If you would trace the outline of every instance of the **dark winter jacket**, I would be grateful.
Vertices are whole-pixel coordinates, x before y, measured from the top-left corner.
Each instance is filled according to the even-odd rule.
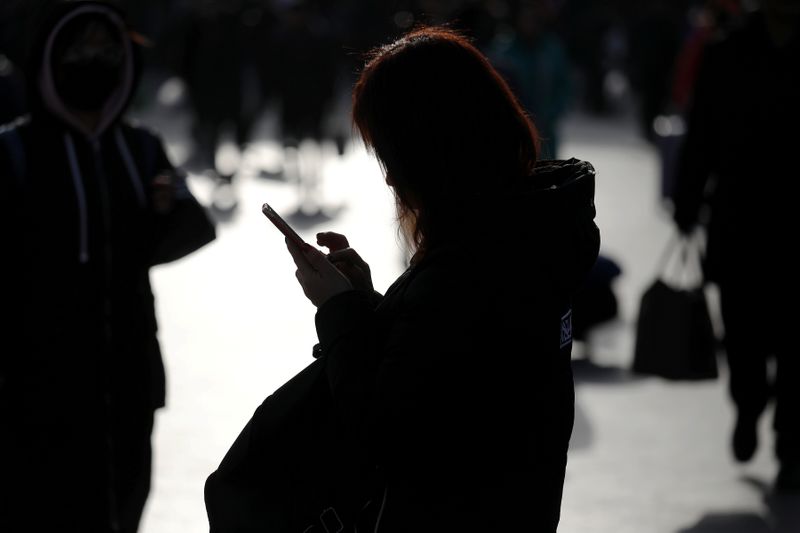
[[[487,203],[485,213],[476,208],[474,223],[447,244],[435,247],[401,276],[377,304],[373,296],[355,290],[334,297],[317,311],[316,325],[334,403],[343,423],[358,435],[366,454],[384,473],[386,485],[379,532],[518,531],[556,531],[573,417],[573,385],[570,364],[571,334],[570,302],[573,292],[598,257],[599,233],[594,223],[594,172],[590,164],[574,160],[539,163],[534,178],[512,195]]]

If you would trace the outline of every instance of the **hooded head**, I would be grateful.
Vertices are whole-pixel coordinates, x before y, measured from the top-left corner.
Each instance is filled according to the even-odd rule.
[[[108,3],[97,1],[65,1],[56,3],[40,28],[30,56],[28,72],[34,113],[42,111],[89,135],[98,135],[119,117],[126,107],[132,95],[137,77],[136,52],[121,11]],[[86,115],[93,116],[93,127],[87,126]]]

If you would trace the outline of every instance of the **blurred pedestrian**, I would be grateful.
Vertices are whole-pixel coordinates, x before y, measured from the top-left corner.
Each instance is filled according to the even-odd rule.
[[[749,15],[742,26],[722,40],[711,42],[703,53],[691,107],[681,166],[676,185],[674,218],[681,231],[689,234],[698,223],[706,227],[707,243],[705,266],[707,279],[718,285],[729,369],[730,392],[737,411],[732,440],[733,453],[738,461],[750,461],[758,446],[758,420],[772,398],[775,402],[775,452],[780,465],[775,488],[800,490],[800,361],[796,342],[791,333],[800,319],[795,302],[799,294],[793,245],[796,241],[795,203],[798,193],[798,174],[792,156],[797,147],[797,129],[800,119],[800,0],[762,0],[760,9]],[[775,373],[769,370],[769,359],[775,357]]]
[[[687,15],[687,21],[688,27],[685,32],[676,58],[671,80],[668,107],[682,116],[687,113],[693,91],[698,70],[702,60],[702,55],[709,42],[720,39],[732,28],[737,26],[741,15],[741,7],[738,0],[708,0],[690,10]]]
[[[637,13],[633,18],[629,32],[630,65],[629,70],[631,83],[639,99],[638,113],[641,133],[649,141],[655,141],[653,126],[654,119],[665,110],[669,101],[671,77],[681,45],[681,33],[686,11],[686,0],[647,0],[634,3]]]
[[[741,15],[741,7],[738,0],[708,0],[687,12],[687,27],[678,52],[671,77],[669,95],[666,105],[659,115],[654,119],[652,125],[653,135],[652,139],[658,151],[661,164],[661,197],[669,202],[672,198],[675,179],[682,144],[685,138],[685,125],[698,70],[702,60],[702,55],[709,42],[721,39],[731,28],[736,26]]]
[[[195,144],[192,157],[188,164],[202,171],[209,171],[220,174],[214,158],[225,128],[232,128],[235,132],[236,143],[241,148],[247,140],[252,120],[243,113],[244,51],[242,45],[243,28],[240,21],[239,2],[228,3],[217,0],[204,0],[192,6],[185,20],[184,54],[181,74],[186,81],[193,111],[192,136]]]
[[[408,270],[381,296],[373,291],[369,268],[341,234],[319,233],[317,243],[330,249],[328,256],[309,245],[287,244],[297,266],[297,279],[317,311],[318,350],[330,385],[335,435],[348,435],[362,452],[348,479],[332,479],[332,491],[343,490],[361,472],[379,472],[371,499],[379,509],[369,530],[431,532],[456,531],[556,531],[573,417],[570,303],[573,292],[596,260],[600,237],[594,221],[594,173],[590,164],[578,160],[539,162],[536,132],[514,95],[486,58],[463,37],[449,30],[432,27],[415,30],[377,51],[364,69],[354,91],[353,122],[384,168],[386,182],[395,194],[400,229],[415,252]],[[210,478],[206,498],[225,497],[224,480]],[[259,442],[249,441],[250,450],[261,449]],[[273,486],[282,480],[261,480]],[[242,455],[228,453],[234,462]]]
[[[625,47],[611,43],[624,44],[625,40],[620,39],[618,7],[612,2],[598,2],[594,0],[572,0],[559,4],[559,33],[563,38],[571,59],[578,68],[581,104],[590,114],[605,115],[615,111],[608,89],[608,81],[614,70],[620,67],[619,63],[624,59]],[[621,51],[623,56],[619,57]]]
[[[191,4],[185,18],[181,23],[183,34],[183,53],[180,62],[180,74],[186,82],[193,113],[191,131],[194,144],[192,154],[185,166],[208,175],[215,184],[212,199],[212,208],[226,219],[239,204],[234,192],[233,183],[241,157],[249,141],[262,104],[257,77],[254,57],[255,52],[254,27],[262,23],[260,10],[250,11],[247,3],[241,0],[201,0]],[[230,163],[218,161],[216,155],[221,143],[231,133],[239,156]]]
[[[5,270],[8,284],[0,375],[0,531],[136,532],[149,491],[151,470],[151,436],[155,410],[165,404],[165,376],[157,336],[156,316],[149,278],[149,267],[182,257],[214,239],[215,231],[206,213],[169,162],[158,136],[121,118],[137,85],[140,69],[137,46],[121,11],[102,1],[70,1],[53,4],[32,45],[28,67],[30,115],[0,132],[0,183],[7,203],[2,215],[7,234]]]
[[[315,217],[321,214],[321,181],[323,165],[321,143],[330,135],[325,126],[334,102],[340,66],[343,61],[344,51],[338,48],[333,28],[327,16],[317,3],[307,0],[289,0],[278,13],[279,20],[271,39],[272,45],[263,58],[269,62],[269,68],[262,67],[261,72],[271,71],[271,84],[277,89],[280,106],[280,127],[285,157],[284,167],[287,180],[294,181],[298,187],[298,209],[294,216],[309,215]]]
[[[559,144],[558,129],[562,118],[572,101],[573,85],[570,62],[560,38],[551,28],[555,15],[555,8],[550,0],[526,0],[518,6],[515,21],[515,31],[510,37],[501,34],[492,45],[490,56],[499,70],[505,75],[519,97],[521,102],[536,123],[541,139],[543,157],[550,159],[557,157]]]

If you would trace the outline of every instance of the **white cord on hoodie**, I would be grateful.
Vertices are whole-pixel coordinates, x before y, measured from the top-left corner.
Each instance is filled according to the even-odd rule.
[[[86,195],[83,182],[78,163],[74,143],[70,134],[65,132],[64,137],[64,141],[68,158],[79,211],[79,263],[84,264],[89,261],[88,238],[88,215],[86,203]]]
[[[388,491],[388,482],[385,487],[379,512],[375,524],[374,533],[379,533],[380,524],[383,517],[383,515],[387,501]]]

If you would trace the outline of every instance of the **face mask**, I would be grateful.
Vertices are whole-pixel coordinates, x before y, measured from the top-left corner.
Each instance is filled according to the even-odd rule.
[[[101,109],[120,83],[120,68],[118,64],[106,61],[101,58],[95,58],[89,61],[63,63],[60,68],[60,80],[57,84],[57,89],[61,98],[67,107],[82,111],[95,111]]]

